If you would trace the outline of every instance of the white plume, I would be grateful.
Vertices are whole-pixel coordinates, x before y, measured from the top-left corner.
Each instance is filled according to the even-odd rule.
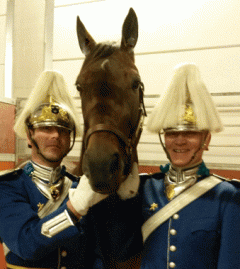
[[[44,71],[40,76],[34,88],[31,93],[25,106],[18,117],[14,126],[14,130],[18,136],[23,137],[21,138],[26,138],[26,125],[25,123],[30,114],[33,113],[38,106],[45,102],[46,97],[51,94],[56,102],[64,106],[73,119],[75,123],[76,129],[76,137],[79,137],[81,135],[80,122],[79,120],[80,116],[77,112],[74,100],[71,96],[68,91],[67,86],[63,77],[62,74],[57,71]]]
[[[186,96],[187,90],[190,94],[190,97],[193,105],[194,113],[196,117],[196,125],[199,130],[208,130],[211,132],[220,132],[223,128],[220,118],[210,94],[201,78],[199,70],[195,64],[188,63],[180,64],[175,67],[173,76],[169,86],[157,103],[149,117],[147,124],[148,131],[159,133],[162,129],[173,128],[181,124],[183,120],[182,117],[184,113],[185,105],[187,100]]]

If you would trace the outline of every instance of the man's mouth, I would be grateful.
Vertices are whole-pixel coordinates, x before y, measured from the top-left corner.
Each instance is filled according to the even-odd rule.
[[[173,151],[177,153],[184,153],[188,152],[188,149],[174,149]]]
[[[48,147],[54,147],[59,148],[61,147],[57,144],[49,144]]]

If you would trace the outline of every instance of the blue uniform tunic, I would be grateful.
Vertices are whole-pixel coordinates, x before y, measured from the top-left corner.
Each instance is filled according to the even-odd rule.
[[[183,269],[235,269],[240,268],[240,197],[239,186],[224,181],[199,198],[194,201],[178,212],[154,231],[147,239],[144,245],[141,268],[148,269],[170,268]],[[143,187],[143,213],[145,221],[167,204],[169,203],[165,195],[164,177],[165,173],[158,173],[147,179]],[[159,206],[155,211],[149,209],[154,202]]]
[[[41,219],[37,215],[39,203],[45,204],[48,200],[37,188],[25,171],[21,171],[20,175],[15,176],[12,174],[6,175],[4,179],[0,184],[0,237],[10,250],[5,260],[10,264],[28,267],[53,268],[57,268],[59,258],[61,266],[67,266],[67,268],[84,268],[85,265],[84,252],[86,245],[86,239],[84,235],[84,224],[80,230],[73,226],[63,231],[52,238],[48,238],[41,234],[41,230],[42,224],[63,212],[68,207],[66,206],[67,198],[56,211]],[[73,187],[77,183],[73,183]]]
[[[109,264],[124,261],[139,252],[141,246],[140,225],[136,223],[139,219],[139,213],[135,215],[133,208],[136,208],[136,199],[122,202],[117,196],[111,196],[94,207],[90,209],[88,214],[81,219],[79,223],[66,229],[53,237],[49,238],[41,234],[41,230],[42,224],[63,212],[67,208],[66,204],[68,197],[56,211],[41,219],[38,216],[38,203],[45,204],[47,199],[38,189],[24,169],[16,175],[10,174],[1,179],[0,186],[0,237],[10,250],[6,258],[7,262],[14,265],[33,268],[57,268],[64,267],[73,269],[84,268],[105,268]],[[73,183],[72,188],[76,187],[77,183]],[[118,214],[114,208],[118,208]]]

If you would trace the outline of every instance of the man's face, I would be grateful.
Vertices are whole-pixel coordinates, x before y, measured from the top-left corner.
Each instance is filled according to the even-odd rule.
[[[52,127],[42,127],[34,129],[31,133],[32,139],[36,142],[39,149],[38,150],[31,140],[28,139],[28,143],[32,146],[32,160],[40,164],[47,166],[53,167],[57,167],[61,162],[63,158],[68,151],[70,147],[70,133],[67,129],[56,127],[50,126]]]
[[[170,156],[172,164],[177,167],[188,167],[200,162],[202,159],[203,151],[207,149],[210,142],[211,134],[206,132],[186,131],[178,131],[176,132],[165,132],[165,146]]]

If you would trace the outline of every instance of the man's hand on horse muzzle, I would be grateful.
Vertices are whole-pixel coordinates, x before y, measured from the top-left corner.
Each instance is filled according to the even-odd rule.
[[[101,194],[96,192],[92,190],[89,180],[84,174],[81,178],[79,183],[76,189],[70,189],[69,194],[69,199],[72,206],[78,214],[82,216],[86,215],[90,207],[91,207],[108,197],[110,195],[105,194]]]

